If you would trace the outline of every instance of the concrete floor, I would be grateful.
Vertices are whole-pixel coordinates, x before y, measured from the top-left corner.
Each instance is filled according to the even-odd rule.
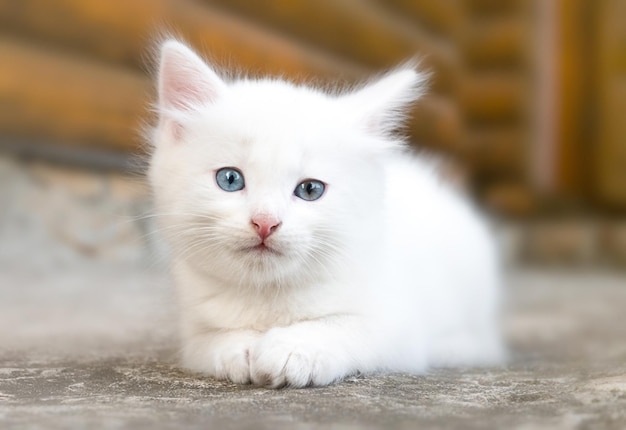
[[[60,429],[65,428],[231,428],[235,429],[392,428],[422,428],[625,429],[626,425],[626,279],[623,274],[579,270],[569,271],[516,270],[511,276],[505,322],[512,353],[510,364],[504,369],[436,371],[422,377],[400,374],[351,378],[339,384],[324,388],[274,391],[233,385],[183,373],[176,368],[175,320],[168,277],[158,269],[142,270],[134,266],[81,265],[37,272],[13,263],[0,268],[0,428]]]

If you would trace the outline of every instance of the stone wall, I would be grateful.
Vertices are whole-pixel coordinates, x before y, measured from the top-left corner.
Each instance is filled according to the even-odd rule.
[[[103,171],[96,172],[36,162],[22,161],[6,157],[0,157],[0,264],[27,263],[34,268],[44,269],[51,266],[68,265],[81,261],[102,260],[126,264],[150,264],[161,259],[165,249],[156,237],[154,220],[151,214],[150,193],[143,177]]]

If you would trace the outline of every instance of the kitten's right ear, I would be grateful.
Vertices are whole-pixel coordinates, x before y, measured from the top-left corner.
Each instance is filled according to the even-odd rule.
[[[185,45],[175,40],[168,40],[162,44],[161,48],[158,77],[158,102],[160,114],[165,116],[169,112],[176,111],[180,112],[191,111],[199,106],[212,103],[224,92],[226,85],[208,65],[194,52]]]

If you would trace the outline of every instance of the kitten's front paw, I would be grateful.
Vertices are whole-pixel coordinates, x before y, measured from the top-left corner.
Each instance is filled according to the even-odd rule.
[[[294,387],[317,386],[327,385],[347,375],[340,361],[330,348],[325,348],[296,332],[292,334],[288,328],[277,328],[268,332],[251,351],[250,358],[250,375],[252,384],[274,388],[280,388],[286,386]]]
[[[227,380],[240,384],[247,384],[251,383],[250,370],[250,351],[258,339],[258,333],[228,333],[186,346],[184,353],[184,361],[185,367],[198,372],[209,375],[221,380]]]
[[[218,379],[227,380],[239,384],[249,384],[251,381],[250,375],[249,352],[250,350],[248,346],[241,345],[237,347],[220,350],[215,352],[215,369],[214,376]]]

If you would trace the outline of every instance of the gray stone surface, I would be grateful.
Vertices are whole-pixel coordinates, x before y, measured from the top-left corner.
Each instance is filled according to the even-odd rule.
[[[511,278],[505,324],[512,351],[510,363],[503,369],[439,370],[420,376],[399,374],[355,377],[326,388],[270,390],[230,384],[184,373],[176,368],[175,312],[166,274],[156,270],[85,265],[39,277],[15,267],[0,274],[0,428],[303,428],[490,428],[567,429],[626,428],[626,282],[622,275],[609,273],[516,271]]]

